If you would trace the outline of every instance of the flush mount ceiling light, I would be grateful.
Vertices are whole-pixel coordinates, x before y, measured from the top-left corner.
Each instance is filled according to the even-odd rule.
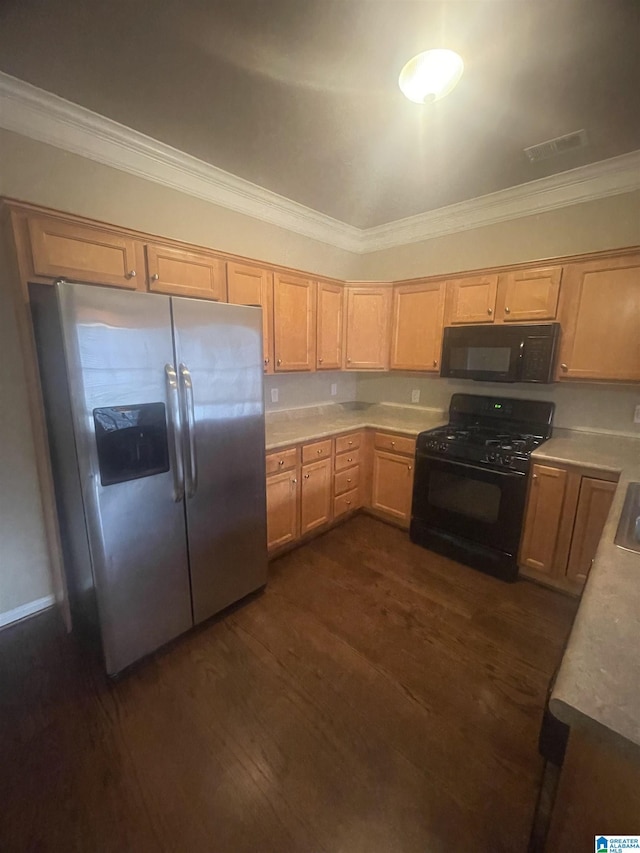
[[[451,92],[462,76],[464,65],[462,58],[456,52],[446,49],[434,49],[420,53],[406,63],[399,76],[399,86],[404,95],[411,101],[421,104],[429,103],[439,100]]]

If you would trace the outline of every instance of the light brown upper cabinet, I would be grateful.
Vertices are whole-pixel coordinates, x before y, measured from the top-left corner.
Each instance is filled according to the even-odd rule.
[[[318,370],[325,369],[331,369],[336,370],[342,367],[343,304],[344,290],[342,286],[328,282],[318,281],[317,286],[317,357],[316,366]]]
[[[604,259],[566,265],[560,301],[559,316],[563,332],[560,351],[558,379],[590,379],[630,381],[640,381],[640,253]]]
[[[392,335],[390,363],[391,369],[438,372],[443,330],[446,281],[434,281],[429,282],[395,285],[393,294]]]
[[[392,298],[392,290],[390,286],[370,284],[347,285],[346,289],[345,358],[345,369],[366,370],[387,370],[389,363],[389,322]]]
[[[554,320],[556,317],[562,272],[562,266],[549,267],[507,272],[500,275],[499,280],[496,309],[496,320],[506,323],[512,322],[516,323]]]
[[[173,295],[205,298],[217,301],[226,301],[226,286],[224,261],[213,254],[185,250],[159,244],[150,243],[146,245],[149,291]]]
[[[51,278],[64,278],[74,281],[115,286],[133,290],[144,289],[145,272],[144,255],[142,243],[127,235],[101,228],[46,216],[28,216],[28,227],[35,275]]]
[[[275,371],[309,371],[315,369],[315,328],[316,306],[316,285],[311,280],[294,275],[274,273],[274,351],[276,362]]]
[[[463,324],[490,323],[494,321],[496,304],[498,278],[497,274],[472,276],[447,281],[448,294],[447,325]]]
[[[258,267],[229,261],[226,265],[227,281],[227,301],[232,304],[261,306],[263,314],[263,333],[264,367],[266,373],[273,373],[273,340],[272,336],[273,318],[273,272]]]

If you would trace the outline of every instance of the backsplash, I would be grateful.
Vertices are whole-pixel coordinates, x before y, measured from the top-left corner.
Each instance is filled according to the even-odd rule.
[[[351,402],[356,400],[356,391],[357,373],[320,371],[315,373],[293,373],[265,376],[264,389],[266,410],[270,411],[323,404]],[[278,393],[278,402],[272,402],[272,392],[275,388]],[[331,385],[336,384],[336,396],[331,395]]]
[[[554,425],[558,427],[629,435],[640,437],[640,424],[633,424],[634,409],[640,402],[640,385],[624,385],[579,383],[546,385],[485,383],[429,377],[408,373],[394,372],[382,374],[358,373],[356,398],[359,402],[374,403],[385,402],[411,405],[412,391],[420,391],[420,400],[415,405],[428,408],[446,409],[452,394],[456,392],[472,393],[508,397],[517,397],[553,401],[556,405]]]

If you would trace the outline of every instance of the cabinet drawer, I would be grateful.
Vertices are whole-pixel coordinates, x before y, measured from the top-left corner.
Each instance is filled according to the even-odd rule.
[[[359,491],[357,488],[344,494],[334,498],[334,518],[358,508],[360,504],[359,501]]]
[[[377,432],[375,435],[375,448],[401,454],[412,456],[415,454],[415,449],[416,439],[409,437]]]
[[[335,458],[335,471],[338,472],[350,468],[359,464],[360,460],[360,449],[356,449],[346,453],[339,454]]]
[[[266,474],[268,475],[292,469],[296,467],[298,463],[298,448],[294,447],[280,451],[267,454],[266,459]]]
[[[307,464],[319,459],[330,458],[332,447],[332,439],[327,439],[302,446],[302,460],[303,464]]]
[[[357,466],[335,474],[334,483],[334,494],[337,496],[354,489],[358,488],[359,484],[359,474],[360,468]]]
[[[336,454],[344,453],[345,452],[356,449],[361,445],[361,432],[356,432],[346,435],[339,436],[335,440],[335,450]]]

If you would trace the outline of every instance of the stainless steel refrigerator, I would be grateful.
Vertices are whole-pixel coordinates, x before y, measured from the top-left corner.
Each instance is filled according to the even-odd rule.
[[[61,282],[54,285],[31,285],[30,294],[67,581],[74,625],[91,625],[100,638],[107,672],[114,674],[267,582],[264,416],[261,309]]]

